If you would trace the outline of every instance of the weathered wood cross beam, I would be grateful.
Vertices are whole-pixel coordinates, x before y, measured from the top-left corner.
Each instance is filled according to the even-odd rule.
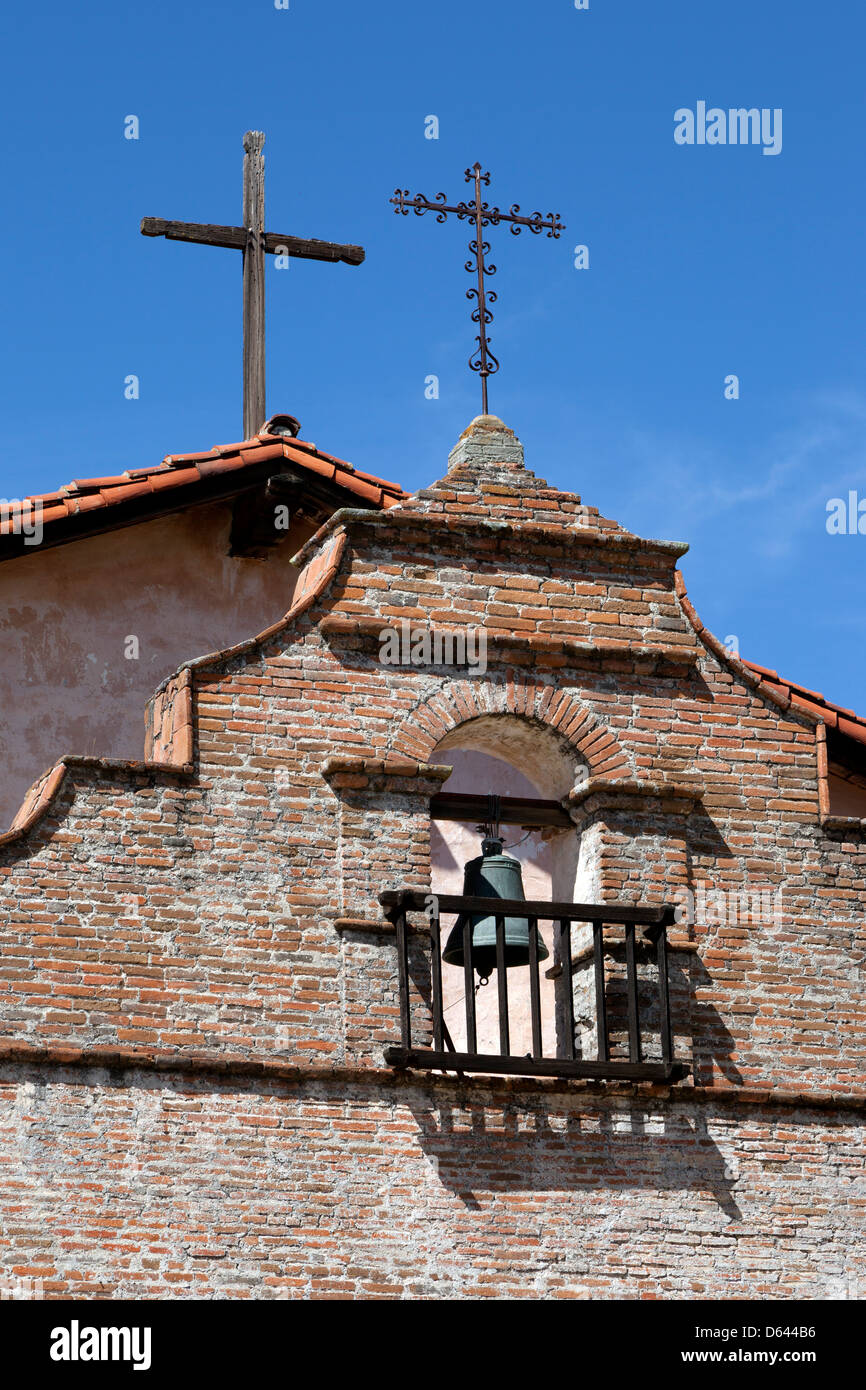
[[[243,254],[243,438],[248,439],[255,435],[267,418],[265,379],[265,254],[281,254],[296,258],[360,265],[366,257],[362,246],[335,243],[264,232],[264,133],[251,131],[244,135],[243,200],[243,226],[229,226],[180,222],[145,217],[140,224],[142,235],[241,250]]]

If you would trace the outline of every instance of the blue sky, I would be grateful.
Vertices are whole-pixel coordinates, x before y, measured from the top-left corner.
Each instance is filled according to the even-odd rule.
[[[141,238],[142,215],[231,223],[239,220],[243,131],[266,131],[268,229],[366,245],[363,268],[293,262],[285,272],[268,265],[268,410],[296,413],[306,438],[365,469],[415,487],[443,474],[448,449],[479,407],[478,379],[465,367],[474,340],[465,293],[466,224],[395,216],[387,201],[396,187],[463,198],[463,170],[477,158],[492,172],[491,202],[560,213],[568,228],[561,240],[493,232],[499,300],[490,334],[503,368],[491,381],[491,407],[523,438],[529,467],[640,533],[691,542],[682,568],[697,611],[721,639],[735,633],[742,653],[866,713],[865,535],[827,535],[826,503],[853,490],[866,500],[866,347],[864,343],[864,12],[846,0],[731,0],[723,6],[595,0],[582,12],[569,0],[436,0],[292,0],[286,11],[265,0],[71,4],[6,7],[2,21],[3,295],[1,497],[19,497],[80,477],[112,473],[240,437],[240,254]],[[677,146],[673,112],[698,104],[783,109],[783,149],[772,157],[757,146]],[[574,269],[574,245],[590,247],[590,269]],[[124,400],[126,375],[140,377],[140,399]],[[425,140],[425,116],[439,116],[439,140]],[[124,139],[124,118],[139,117],[140,139]],[[440,377],[439,400],[424,399],[427,375]],[[739,376],[740,399],[724,399],[727,375]]]

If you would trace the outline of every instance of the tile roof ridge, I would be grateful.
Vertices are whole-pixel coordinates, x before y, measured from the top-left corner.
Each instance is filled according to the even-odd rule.
[[[774,671],[769,672],[764,668],[743,658],[743,664],[749,668],[758,672],[767,674],[780,686],[787,689],[794,696],[799,696],[802,702],[813,707],[819,712],[824,710],[843,715],[849,720],[866,728],[866,716],[858,714],[853,710],[828,699],[820,692],[815,692],[801,684],[780,676]]]
[[[409,496],[401,485],[356,468],[352,463],[327,453],[314,443],[281,433],[270,433],[263,429],[250,439],[185,454],[167,454],[159,463],[139,468],[130,468],[118,474],[74,479],[49,492],[32,494],[7,504],[0,519],[0,537],[16,534],[21,516],[41,507],[43,523],[48,524],[94,508],[105,507],[167,489],[204,481],[214,473],[239,471],[249,466],[283,459],[314,475],[325,476],[375,507],[387,508]]]
[[[682,572],[678,568],[675,573],[675,592],[687,617],[705,646],[750,688],[754,688],[784,711],[794,710],[807,716],[816,724],[822,723],[862,742],[866,742],[866,717],[854,713],[803,686],[778,676],[775,670],[757,664],[732,653],[706,628],[689,599]]]

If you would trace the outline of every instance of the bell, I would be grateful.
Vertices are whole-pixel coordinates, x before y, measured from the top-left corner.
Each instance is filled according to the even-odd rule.
[[[485,838],[482,843],[482,856],[467,862],[464,873],[464,896],[525,900],[520,862],[502,853],[503,843],[499,838]],[[482,979],[487,979],[496,966],[496,915],[471,915],[472,943],[472,964]],[[529,964],[529,920],[525,917],[507,916],[504,920],[504,952],[506,969]],[[449,936],[443,954],[444,962],[462,967],[464,963],[464,944],[463,935],[467,914],[461,914]],[[538,959],[543,960],[550,955],[536,927]]]

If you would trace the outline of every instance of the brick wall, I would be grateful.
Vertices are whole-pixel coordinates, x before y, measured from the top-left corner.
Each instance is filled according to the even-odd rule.
[[[456,447],[446,479],[385,514],[341,512],[304,549],[295,610],[258,639],[193,662],[152,708],[159,765],[73,760],[34,796],[33,813],[0,847],[0,1075],[8,1108],[0,1166],[0,1252],[11,1268],[43,1268],[56,1289],[292,1295],[828,1296],[853,1285],[862,1215],[863,997],[863,822],[824,818],[817,721],[778,697],[704,633],[675,576],[683,546],[638,539],[525,471],[517,441],[496,422],[480,421]],[[568,804],[582,850],[577,872],[599,900],[686,902],[672,950],[674,1028],[691,1075],[674,1089],[396,1079],[382,1063],[382,1044],[398,1034],[395,944],[376,902],[383,888],[430,885],[429,801],[447,775],[449,745],[474,746],[489,753],[492,726],[512,757],[576,770]],[[405,618],[413,628],[484,629],[487,670],[381,664],[379,633]],[[730,904],[747,889],[766,889],[757,918],[731,917]],[[418,939],[415,1020],[427,1027]]]
[[[389,1081],[364,1084],[348,1075],[280,1082],[156,1076],[149,1072],[26,1068],[0,1088],[1,1174],[8,1196],[0,1229],[0,1258],[15,1278],[41,1279],[48,1297],[461,1298],[863,1298],[866,1287],[856,1176],[863,1168],[855,1116],[840,1110],[607,1098],[552,1087]]]

